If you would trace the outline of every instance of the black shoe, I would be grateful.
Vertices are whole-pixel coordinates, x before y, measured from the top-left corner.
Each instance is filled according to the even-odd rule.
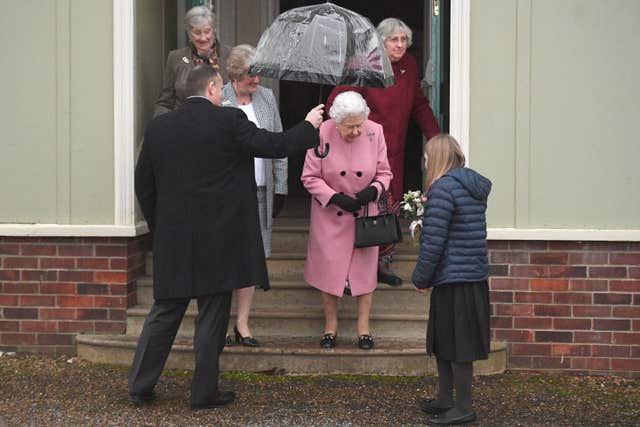
[[[472,411],[469,413],[458,416],[447,416],[448,411],[444,413],[433,415],[427,419],[427,424],[438,425],[452,425],[463,424],[475,421],[476,419],[476,415],[474,411]]]
[[[390,267],[390,263],[382,261],[379,261],[378,265],[377,278],[378,282],[387,284],[391,286],[398,286],[402,285],[402,279],[393,272]]]
[[[129,400],[134,406],[139,407],[152,402],[156,399],[156,395],[152,392],[151,394],[147,395],[140,395],[132,394],[129,396]]]
[[[337,335],[332,333],[327,333],[322,336],[320,343],[320,347],[326,349],[335,348],[336,345]]]
[[[369,350],[373,348],[374,346],[374,341],[370,335],[360,335],[358,339],[358,347],[361,349],[365,350]]]
[[[447,410],[451,409],[452,405],[450,406],[442,406],[438,405],[438,401],[435,399],[421,399],[418,403],[418,405],[422,411],[428,414],[440,414],[447,411]]]
[[[235,393],[232,391],[223,391],[219,392],[215,400],[211,402],[202,404],[191,404],[191,410],[198,410],[209,409],[227,406],[232,403],[235,399]]]
[[[234,326],[235,342],[237,344],[242,344],[243,346],[254,347],[259,347],[260,345],[258,341],[254,338],[251,336],[243,337],[240,333],[237,328],[237,326]]]

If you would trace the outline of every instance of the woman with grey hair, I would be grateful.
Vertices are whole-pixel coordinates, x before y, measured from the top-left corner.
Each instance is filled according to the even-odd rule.
[[[320,126],[320,147],[329,142],[332,148],[326,158],[318,158],[311,149],[307,152],[301,179],[305,187],[312,196],[309,240],[304,275],[306,281],[313,287],[321,291],[325,321],[324,331],[320,343],[322,348],[335,348],[338,332],[337,299],[347,294],[358,298],[358,312],[357,331],[359,348],[367,350],[374,346],[369,323],[369,316],[372,303],[373,293],[377,286],[376,270],[379,247],[355,248],[355,218],[363,213],[363,207],[367,205],[369,215],[377,215],[377,200],[382,193],[382,187],[388,188],[392,175],[387,158],[387,151],[382,126],[368,119],[370,111],[363,97],[356,92],[348,91],[337,96],[330,111],[330,118]]]
[[[226,52],[217,41],[214,23],[215,17],[212,11],[207,6],[197,6],[190,9],[186,14],[184,20],[184,26],[189,38],[189,46],[169,52],[167,59],[162,89],[155,104],[154,117],[174,110],[185,102],[186,96],[186,82],[189,71],[198,65],[205,63],[211,64],[222,76],[224,81],[227,81],[223,58],[226,56]]]
[[[256,126],[274,132],[282,132],[282,125],[276,100],[271,90],[259,85],[260,80],[258,76],[248,74],[250,63],[255,53],[255,47],[243,43],[231,49],[226,62],[226,68],[230,81],[223,87],[221,101],[222,105],[241,109]],[[260,224],[265,256],[269,257],[271,253],[272,220],[277,216],[282,209],[287,192],[288,164],[287,159],[270,159],[254,158]],[[248,283],[248,287],[235,290],[237,301],[237,313],[236,324],[233,329],[236,344],[254,347],[259,346],[258,341],[252,336],[248,324],[250,310],[255,288]],[[229,336],[226,343],[232,343]]]
[[[427,140],[439,133],[438,124],[420,86],[416,60],[406,51],[412,42],[412,31],[404,22],[396,18],[387,18],[379,23],[377,30],[384,42],[385,50],[393,69],[396,85],[386,88],[374,88],[339,86],[334,89],[329,96],[326,108],[329,110],[339,94],[348,91],[356,91],[362,95],[371,109],[371,120],[381,124],[386,138],[388,159],[393,175],[389,196],[389,206],[393,206],[396,213],[398,205],[392,201],[402,201],[405,148],[409,121],[413,119],[420,128]],[[380,247],[380,259],[378,265],[378,281],[394,286],[402,285],[402,279],[393,272],[390,266],[394,249],[393,244]]]

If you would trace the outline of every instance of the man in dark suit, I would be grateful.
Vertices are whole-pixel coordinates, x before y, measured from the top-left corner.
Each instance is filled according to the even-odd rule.
[[[322,104],[311,110],[304,121],[284,133],[273,133],[257,128],[240,109],[219,107],[222,85],[220,75],[208,65],[193,68],[187,79],[187,102],[177,110],[157,117],[147,127],[142,148],[135,171],[135,190],[145,218],[153,235],[153,273],[154,303],[143,327],[129,378],[129,390],[132,403],[138,405],[154,399],[153,389],[162,371],[184,314],[191,299],[196,297],[198,306],[194,335],[195,369],[191,386],[191,409],[201,409],[227,405],[234,400],[234,392],[218,390],[218,358],[224,346],[233,289],[255,285],[268,289],[269,284],[259,224],[253,157],[278,158],[319,145],[318,128],[322,120]]]

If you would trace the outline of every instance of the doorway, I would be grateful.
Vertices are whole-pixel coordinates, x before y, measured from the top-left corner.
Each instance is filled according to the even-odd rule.
[[[413,31],[413,44],[408,50],[416,59],[421,77],[425,74],[425,70],[431,51],[433,67],[430,67],[423,81],[423,89],[430,102],[442,131],[448,131],[449,91],[449,62],[450,0],[412,0],[400,2],[362,2],[358,0],[336,0],[332,3],[352,10],[368,18],[375,26],[386,17],[397,17],[406,23]],[[319,102],[320,85],[282,80],[280,84],[280,112],[285,129],[303,120],[308,110]],[[404,173],[404,191],[422,188],[423,178],[422,154],[423,148],[423,138],[418,126],[410,122],[407,137],[405,159],[421,159],[417,161],[406,161]],[[291,216],[308,215],[308,194],[302,185],[300,178],[304,161],[304,154],[289,157],[289,196],[284,215]],[[317,0],[280,0],[280,13],[293,8],[317,4]],[[321,102],[325,102],[333,87],[323,86]],[[437,97],[432,95],[438,93]]]

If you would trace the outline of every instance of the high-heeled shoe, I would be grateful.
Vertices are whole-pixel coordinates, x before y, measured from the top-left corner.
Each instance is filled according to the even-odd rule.
[[[256,347],[260,346],[259,342],[254,338],[251,336],[243,337],[240,333],[237,328],[237,326],[234,326],[235,342],[237,344],[242,344],[243,346],[252,347]]]

